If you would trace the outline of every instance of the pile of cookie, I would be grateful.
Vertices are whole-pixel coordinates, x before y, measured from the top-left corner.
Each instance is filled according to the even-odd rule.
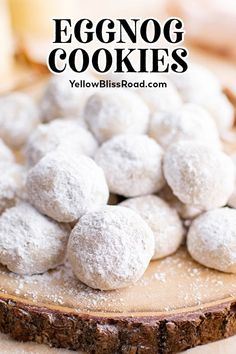
[[[51,77],[40,100],[36,103],[28,94],[14,93],[0,98],[0,262],[13,272],[23,275],[39,274],[54,268],[68,259],[76,277],[90,287],[103,290],[112,290],[130,285],[142,277],[150,262],[173,254],[185,242],[189,252],[194,259],[205,266],[226,272],[236,272],[236,158],[224,152],[224,140],[232,130],[234,122],[234,109],[225,95],[217,78],[205,68],[193,64],[184,75],[171,75],[166,79],[167,87],[152,89],[72,89],[65,77],[59,76]],[[15,151],[21,155],[20,163],[15,160]]]

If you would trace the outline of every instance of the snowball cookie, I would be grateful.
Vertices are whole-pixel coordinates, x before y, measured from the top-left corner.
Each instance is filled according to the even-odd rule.
[[[191,220],[202,213],[202,210],[189,204],[185,204],[180,201],[173,193],[170,187],[166,184],[161,190],[158,194],[159,197],[165,200],[168,204],[170,206],[175,209],[181,218],[181,219],[186,220]]]
[[[103,171],[92,159],[83,155],[76,156],[56,152],[52,152],[40,160],[29,172],[27,177],[26,184],[29,200],[40,212],[60,222],[72,222],[80,218],[83,214],[106,204],[109,197],[109,193],[108,188]]]
[[[188,250],[192,257],[198,262],[207,267],[230,273],[236,273],[236,210],[225,207],[209,211],[203,214],[193,221],[188,233],[187,240],[187,244]]]
[[[105,206],[99,210],[83,215],[72,231],[68,244],[68,258],[74,272],[80,281],[93,288],[104,290],[110,290],[125,287],[137,281],[143,274],[148,266],[154,251],[154,238],[153,233],[144,220],[136,212],[120,206]]]
[[[177,89],[181,96],[184,102],[190,102],[193,96],[202,95],[202,98],[205,94],[214,93],[219,93],[221,90],[221,86],[219,81],[215,74],[205,67],[197,64],[191,64],[186,72],[181,74],[181,75],[173,73],[169,74],[170,79]]]
[[[224,133],[228,130],[232,128],[234,124],[234,108],[233,106],[227,97],[223,94],[219,94],[219,95],[208,97],[208,100],[206,100],[203,106],[208,110],[214,119],[218,128],[218,129],[221,134],[222,138],[224,138]]]
[[[93,156],[98,147],[97,142],[91,133],[86,129],[82,127],[73,120],[62,120],[58,119],[46,124],[40,124],[31,135],[28,141],[26,146],[25,153],[29,166],[33,166],[43,157],[48,153],[54,151],[59,147],[63,149],[72,149],[75,153],[88,155]]]
[[[39,113],[37,108],[34,102],[28,95],[21,93],[14,93],[0,98],[0,136],[5,142],[7,144],[13,148],[19,148],[25,143],[28,138],[30,134],[39,122]]]
[[[232,195],[231,194],[230,198],[228,202],[228,205],[232,207],[232,208],[236,208],[236,153],[231,156],[231,157],[234,164],[235,172],[235,176],[234,189]]]
[[[44,272],[61,264],[64,260],[67,243],[69,234],[69,230],[66,226],[60,225],[46,217],[42,215],[30,205],[26,203],[21,203],[16,206],[5,211],[0,218],[0,262],[13,272],[24,275],[30,275]]]
[[[99,166],[103,169],[107,180],[110,192],[128,197],[132,197],[137,196],[154,193],[161,189],[165,183],[162,170],[162,164],[163,152],[161,147],[152,139],[145,135],[119,135],[106,142],[100,147],[95,155],[95,160]]]
[[[71,79],[71,75],[65,74],[56,76],[52,76],[49,80],[45,90],[42,96],[39,104],[40,106],[40,113],[42,121],[47,122],[59,117],[63,118],[67,116],[80,116],[84,106],[85,101],[89,96],[95,92],[95,88],[75,87],[71,87],[70,80],[75,79],[81,84],[83,80],[86,82],[95,81],[96,79],[90,74],[81,74],[77,75],[74,73],[74,77]]]
[[[229,100],[222,92],[222,88],[218,79],[213,73],[206,68],[199,65],[194,64],[189,67],[188,71],[181,75],[171,74],[171,80],[176,86],[185,102],[191,102],[200,105],[206,109],[211,114],[214,119],[218,129],[220,133],[224,133],[228,129],[232,128],[234,120],[234,112],[233,107]]]
[[[173,192],[183,203],[198,207],[203,210],[213,209],[225,205],[233,191],[235,174],[233,163],[229,156],[218,150],[199,142],[183,141],[170,146],[164,157],[164,174],[168,184],[171,188]]]
[[[9,147],[5,144],[1,138],[0,139],[0,162],[4,161],[13,162],[15,160],[13,152],[9,149]]]
[[[194,104],[186,104],[174,112],[162,112],[154,113],[151,118],[149,130],[149,135],[153,138],[164,148],[166,148],[172,144],[182,140],[192,140],[203,141],[203,142],[213,146],[220,147],[221,143],[216,125],[213,119],[208,112],[201,107]]]
[[[209,95],[204,97],[204,101],[200,102],[205,109],[207,109],[214,119],[221,136],[224,138],[224,133],[226,132],[233,127],[234,123],[234,108],[230,101],[229,100],[225,95],[220,93],[221,94],[215,95]],[[199,96],[193,100],[196,102],[201,101]]]
[[[141,134],[147,131],[149,120],[149,112],[148,108],[141,98],[134,92],[124,89],[120,89],[115,92],[112,90],[101,90],[90,97],[87,102],[84,109],[84,117],[90,129],[95,135],[99,142],[103,142],[119,134]]]
[[[182,104],[182,100],[177,90],[174,86],[170,81],[165,79],[161,81],[166,82],[167,86],[168,87],[146,88],[147,87],[137,90],[137,91],[144,101],[145,101],[149,108],[151,112],[157,112],[168,111],[166,112],[174,111],[180,108]]]
[[[12,162],[0,161],[0,213],[2,213],[5,209],[15,205],[16,201],[22,190],[24,185],[25,171],[23,166],[17,164]]]
[[[149,196],[144,196],[128,199],[119,204],[120,206],[127,207],[135,211],[144,219],[151,229],[153,231],[155,243],[155,249],[154,254],[152,258],[153,260],[165,257],[175,252],[181,244],[183,239],[184,233],[184,229],[181,221],[175,209],[171,208],[167,203],[160,198],[156,196],[152,195],[147,195]]]

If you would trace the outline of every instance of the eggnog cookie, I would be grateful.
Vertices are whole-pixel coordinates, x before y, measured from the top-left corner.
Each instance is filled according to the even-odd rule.
[[[28,173],[26,184],[29,200],[40,212],[60,222],[72,222],[77,220],[84,214],[106,204],[109,197],[109,192],[103,171],[92,159],[83,155],[78,156],[65,154],[57,151],[49,154],[40,160]]]
[[[7,266],[9,270],[19,274],[25,274],[29,275],[38,273],[42,273],[61,264],[64,260],[67,242],[69,234],[68,228],[57,223],[42,215],[30,205],[26,203],[21,203],[16,206],[5,211],[0,217],[0,263]]]
[[[119,204],[122,206],[127,207],[137,212],[147,223],[153,232],[154,236],[155,244],[155,249],[154,254],[152,258],[153,260],[165,257],[173,253],[177,250],[181,243],[183,239],[184,234],[184,230],[180,219],[176,210],[170,207],[165,201],[158,197],[154,195],[150,195],[146,196],[138,197],[128,199]]]
[[[166,148],[172,144],[182,140],[192,140],[201,141],[209,145],[221,148],[221,144],[217,128],[215,122],[208,112],[198,105],[192,104],[186,104],[174,112],[164,112],[154,113],[151,117],[149,131],[149,135],[153,138],[164,148]]]
[[[142,99],[134,92],[124,89],[119,89],[114,92],[111,90],[101,90],[90,97],[87,102],[83,114],[90,129],[98,140],[99,142],[103,142],[119,134],[141,134],[147,131],[149,119],[149,112],[148,108]]]
[[[233,191],[235,174],[233,163],[229,156],[219,150],[210,147],[202,143],[190,141],[181,141],[181,142],[171,145],[164,157],[164,174],[168,184],[171,188],[173,192],[183,203],[192,205],[203,210],[212,209],[226,205]]]
[[[104,143],[98,150],[95,156],[95,160],[99,166],[103,169],[106,177],[110,192],[128,197],[139,196],[156,192],[162,188],[164,184],[164,179],[162,171],[162,164],[163,152],[161,147],[152,139],[145,135],[119,135]]]
[[[39,123],[39,113],[37,108],[34,102],[31,97],[25,94],[21,93],[14,93],[0,98],[0,137],[10,146],[15,149],[17,149],[24,145],[32,131]]]
[[[25,176],[25,170],[23,166],[17,164],[12,162],[0,161],[0,172],[1,170],[0,177],[0,214],[7,208],[13,206],[16,202],[21,193],[22,189],[24,188]]]
[[[142,276],[146,269],[153,255],[154,249],[154,237],[152,231],[143,219],[136,212],[120,206],[106,206],[96,211],[85,214],[73,229],[68,244],[68,258],[75,274],[80,280],[92,288],[104,290],[110,290],[124,287],[132,284]]]
[[[72,88],[69,80],[72,79],[70,75],[64,74],[63,75],[53,76],[50,78],[43,94],[40,101],[40,113],[42,121],[48,122],[59,117],[61,118],[69,116],[80,116],[87,98],[94,93],[95,89],[91,88],[74,87]],[[89,81],[94,81],[95,79],[92,75],[88,74],[84,75],[74,75],[80,85],[82,80]]]
[[[193,221],[188,233],[187,240],[187,247],[192,257],[197,261],[207,267],[216,269],[225,272],[236,273],[236,210],[225,207],[206,212]]]
[[[98,147],[97,142],[91,133],[86,129],[81,126],[74,120],[61,120],[57,119],[47,124],[40,124],[31,135],[28,141],[26,146],[25,153],[29,166],[33,166],[43,157],[48,153],[53,151],[57,149],[57,148],[61,149],[70,150],[76,154],[82,154],[90,156],[93,156]]]

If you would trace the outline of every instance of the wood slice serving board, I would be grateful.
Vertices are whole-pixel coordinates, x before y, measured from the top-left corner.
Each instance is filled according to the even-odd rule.
[[[115,353],[132,354],[152,354],[156,353],[165,354],[178,352],[202,344],[218,340],[236,334],[236,275],[221,273],[201,266],[192,260],[183,246],[176,254],[159,261],[152,262],[142,279],[134,285],[124,289],[106,292],[93,290],[78,281],[74,276],[68,264],[60,266],[55,269],[44,274],[27,277],[21,277],[10,272],[5,268],[0,266],[0,332],[9,333],[16,340],[31,341],[48,344],[52,346],[95,353],[111,354]],[[204,62],[220,73],[225,84],[229,83],[232,89],[236,73],[235,65],[198,53],[194,54],[200,62]],[[224,68],[224,74],[220,68]]]
[[[0,268],[0,331],[11,334],[17,340],[31,340],[56,346],[74,349],[81,349],[89,352],[100,353],[174,353],[201,344],[227,337],[236,333],[236,275],[225,274],[202,267],[191,259],[183,247],[174,255],[160,261],[151,262],[150,266],[142,279],[133,286],[120,290],[108,292],[103,292],[90,289],[75,279],[69,265],[61,266],[54,270],[45,274],[28,277],[21,277],[9,272],[4,268]]]

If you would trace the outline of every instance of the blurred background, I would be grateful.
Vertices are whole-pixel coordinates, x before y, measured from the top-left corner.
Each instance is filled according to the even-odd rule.
[[[30,84],[47,72],[46,61],[53,35],[53,17],[59,17],[80,18],[84,16],[94,19],[104,17],[155,17],[161,20],[169,16],[178,16],[184,20],[186,32],[186,44],[190,49],[191,58],[214,67],[224,81],[225,71],[236,68],[236,0],[230,0],[118,0],[101,0],[97,1],[89,0],[0,0],[0,93],[4,93],[10,90],[17,89]],[[227,78],[227,84],[236,91],[236,75],[229,74]]]

